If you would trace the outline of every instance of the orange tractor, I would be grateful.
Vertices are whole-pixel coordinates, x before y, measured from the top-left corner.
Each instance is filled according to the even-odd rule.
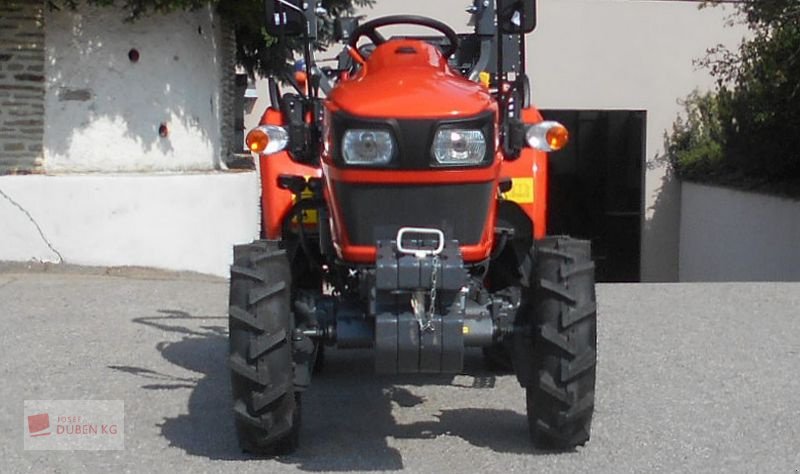
[[[311,47],[317,36],[317,1],[267,0],[268,33],[276,37],[299,36],[305,44],[303,74],[284,78],[295,90],[281,97],[275,80],[270,81],[271,106],[245,140],[251,151],[257,153],[262,186],[263,239],[235,247],[230,286],[230,364],[237,433],[242,450],[263,454],[289,452],[298,446],[301,396],[321,362],[324,347],[372,348],[377,373],[461,373],[466,348],[482,348],[487,359],[511,366],[526,394],[530,434],[535,445],[563,450],[584,444],[589,438],[594,402],[596,351],[596,315],[594,269],[589,242],[546,235],[548,154],[565,146],[569,135],[561,124],[545,120],[530,104],[523,37],[537,24],[534,0],[476,0],[469,10],[475,33],[458,34],[441,21],[413,15],[388,16],[360,24],[354,19],[336,20],[336,36],[346,44],[335,69],[316,65]],[[378,30],[395,25],[425,26],[438,34],[387,38]]]

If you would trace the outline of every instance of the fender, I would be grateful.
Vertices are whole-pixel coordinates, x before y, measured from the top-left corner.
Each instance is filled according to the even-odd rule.
[[[260,180],[261,184],[262,228],[264,236],[268,239],[280,240],[282,236],[282,224],[293,203],[294,197],[290,191],[278,187],[278,177],[285,174],[309,177],[322,177],[322,168],[299,163],[293,160],[286,150],[272,155],[259,155]],[[277,125],[286,125],[281,112],[273,108],[268,108],[263,115],[260,124]]]

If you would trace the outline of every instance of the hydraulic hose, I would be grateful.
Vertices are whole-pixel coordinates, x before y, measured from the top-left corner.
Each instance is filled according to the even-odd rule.
[[[480,52],[478,60],[468,74],[469,80],[477,82],[479,79],[479,75],[487,66],[489,62],[491,51],[491,39],[483,39],[481,41]]]

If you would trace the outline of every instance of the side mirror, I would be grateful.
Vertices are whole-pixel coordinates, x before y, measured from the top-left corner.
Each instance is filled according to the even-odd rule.
[[[334,22],[334,37],[337,42],[344,42],[350,40],[354,31],[358,28],[359,24],[358,18],[352,17],[342,17],[336,19]]]
[[[266,30],[269,35],[274,37],[287,36],[297,36],[302,35],[306,27],[306,17],[303,8],[304,0],[265,0],[266,26]]]
[[[523,34],[532,32],[536,27],[537,22],[536,11],[536,0],[497,0],[497,9],[498,25],[501,32],[505,34]]]

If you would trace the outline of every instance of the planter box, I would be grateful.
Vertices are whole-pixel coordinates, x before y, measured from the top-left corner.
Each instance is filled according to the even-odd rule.
[[[800,281],[800,201],[683,181],[682,190],[679,265],[679,281]]]

